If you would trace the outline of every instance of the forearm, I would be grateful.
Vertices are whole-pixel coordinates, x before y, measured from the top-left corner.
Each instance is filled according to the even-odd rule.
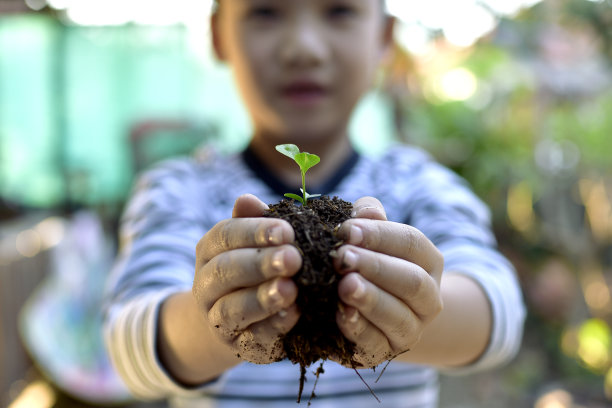
[[[457,367],[466,365],[478,359],[486,349],[490,338],[492,327],[492,314],[490,305],[484,290],[472,279],[463,275],[453,274],[442,276],[441,291],[444,307],[442,311],[425,330],[419,342],[409,351],[404,353],[397,357],[397,361],[402,361],[444,367]]]
[[[160,360],[172,377],[186,386],[202,384],[215,378],[241,361],[233,353],[229,347],[219,341],[206,324],[205,317],[198,309],[190,292],[182,292],[169,297],[160,308],[158,324],[157,343],[157,349]]]

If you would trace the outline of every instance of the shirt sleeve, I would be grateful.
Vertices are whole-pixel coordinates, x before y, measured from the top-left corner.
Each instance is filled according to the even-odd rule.
[[[399,190],[403,197],[408,197],[404,204],[409,215],[405,221],[422,231],[438,248],[443,254],[445,262],[445,274],[460,274],[470,277],[482,287],[489,301],[492,314],[492,330],[487,348],[478,360],[468,366],[442,370],[446,373],[457,374],[465,374],[497,367],[509,362],[517,353],[521,344],[525,314],[525,308],[520,287],[514,267],[499,251],[496,240],[492,232],[490,212],[488,208],[471,190],[465,181],[455,173],[422,155],[422,159],[406,167],[406,172],[398,172],[404,177],[403,184],[405,188]]]
[[[193,395],[218,386],[220,382],[213,382],[194,389],[185,388],[174,380],[161,365],[156,352],[157,319],[160,306],[167,297],[178,292],[191,290],[195,261],[195,246],[205,231],[201,216],[195,213],[190,203],[198,198],[189,195],[198,190],[189,187],[192,176],[187,163],[176,162],[146,173],[140,179],[122,217],[121,223],[119,255],[107,282],[104,310],[104,340],[111,360],[115,368],[133,394],[140,399],[159,399],[172,395]]]

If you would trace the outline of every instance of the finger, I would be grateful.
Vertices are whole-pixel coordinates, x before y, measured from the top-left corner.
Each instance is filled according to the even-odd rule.
[[[264,282],[277,277],[289,277],[293,275],[301,268],[302,258],[297,248],[291,245],[282,245],[284,246],[260,249],[250,248],[239,249],[222,253],[196,271],[193,287],[194,296],[200,301],[202,306],[209,310],[216,301],[223,296],[242,288],[257,286]]]
[[[283,220],[274,218],[232,218],[218,223],[200,240],[196,246],[196,269],[208,262],[217,255],[233,249],[244,248],[260,248],[270,246],[275,246],[292,243],[295,238],[293,229],[289,223]]]
[[[354,218],[364,218],[383,221],[386,221],[387,219],[386,213],[382,204],[379,200],[373,197],[365,196],[355,201],[353,205],[353,210],[351,216]]]
[[[379,221],[360,218],[354,218],[344,222],[338,232],[338,236],[347,243],[391,256],[400,258],[417,264],[427,271],[439,284],[443,268],[443,256],[433,243],[419,230],[409,225],[386,221]]]
[[[335,265],[342,275],[351,272],[357,272],[367,280],[386,292],[391,294],[406,304],[418,315],[421,320],[427,321],[437,315],[440,311],[439,286],[433,277],[417,264],[398,258],[349,245],[345,245],[337,250],[337,256],[334,260]]]
[[[283,278],[275,278],[256,287],[240,289],[218,299],[213,305],[208,313],[209,322],[215,327],[221,329],[224,337],[232,337],[235,332],[241,331],[253,324],[266,319],[280,312],[285,313],[287,308],[294,304],[298,292],[297,287],[291,279]]]
[[[253,363],[260,364],[264,364],[276,361],[280,361],[285,355],[282,343],[282,336],[290,331],[295,325],[299,318],[299,313],[296,305],[292,305],[282,313],[278,313],[265,320],[261,321],[250,326],[245,330],[240,332],[233,341],[234,348],[239,350],[240,357]]]
[[[363,367],[373,367],[379,364],[393,354],[392,350],[387,338],[383,332],[367,320],[362,317],[357,309],[349,306],[345,306],[338,311],[336,317],[336,321],[341,332],[347,339],[357,345],[355,354],[353,358]]]
[[[251,194],[244,194],[239,197],[235,202],[232,214],[232,217],[236,218],[253,217],[259,217],[263,215],[264,211],[268,209],[268,205],[255,196]]]
[[[412,345],[414,334],[420,332],[421,321],[405,303],[367,281],[357,273],[351,273],[342,279],[339,284],[339,297],[346,305],[354,307],[363,318],[382,332],[387,339],[392,350],[397,351],[408,348]],[[352,322],[349,317],[348,322]],[[362,325],[366,323],[358,322]]]

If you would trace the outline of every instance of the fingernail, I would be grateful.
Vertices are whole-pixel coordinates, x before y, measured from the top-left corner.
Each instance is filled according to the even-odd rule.
[[[283,309],[278,312],[279,317],[283,318],[287,316],[288,314],[287,310]]]
[[[364,283],[358,278],[356,278],[356,282],[354,292],[353,290],[352,297],[355,299],[361,299],[365,295],[365,291],[366,289]]]
[[[267,293],[269,299],[272,306],[279,306],[283,303],[283,299],[281,294],[278,288],[278,282],[274,281],[271,285]]]
[[[344,270],[354,270],[356,266],[358,257],[356,253],[352,251],[348,250],[344,253],[342,260],[341,268]]]
[[[359,209],[359,213],[360,212],[363,212],[369,210],[378,210],[378,208],[373,206],[368,206],[364,207],[361,207],[358,209],[354,209],[351,214],[352,217],[356,217]]]
[[[284,250],[280,250],[276,252],[275,252],[272,258],[271,265],[274,270],[278,272],[282,272],[285,268],[285,264],[284,259],[285,252]]]
[[[363,239],[363,234],[362,229],[354,225],[350,227],[349,237],[347,242],[350,244],[357,245],[361,243]]]
[[[270,244],[274,245],[278,245],[282,243],[282,230],[278,227],[273,227],[267,230],[267,242]]]

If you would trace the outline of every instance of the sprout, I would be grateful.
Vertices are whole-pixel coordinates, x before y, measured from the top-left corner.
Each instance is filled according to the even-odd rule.
[[[320,162],[319,156],[305,152],[301,152],[297,146],[293,144],[285,144],[281,145],[277,145],[276,150],[294,160],[300,168],[302,180],[302,188],[300,189],[303,195],[301,198],[299,195],[288,193],[284,194],[284,196],[299,201],[302,205],[306,205],[308,198],[320,197],[320,194],[316,194],[312,195],[307,193],[305,187],[305,174],[309,169]]]

